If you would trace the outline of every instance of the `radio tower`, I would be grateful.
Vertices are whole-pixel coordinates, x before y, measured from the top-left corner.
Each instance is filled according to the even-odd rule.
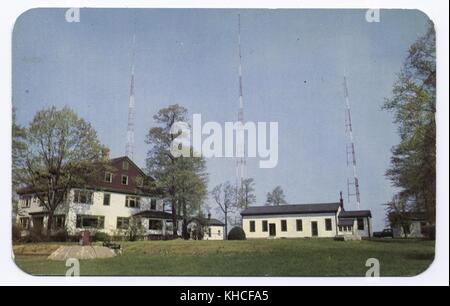
[[[350,200],[353,196],[355,199],[357,208],[360,209],[360,199],[359,182],[357,174],[356,163],[355,147],[353,133],[350,104],[348,92],[347,81],[346,77],[344,75],[344,92],[346,103],[346,132],[349,142],[346,146],[347,160],[347,166],[352,167],[353,175],[353,179],[347,178],[347,183],[348,201],[350,204]]]
[[[236,158],[237,156],[236,164],[237,186],[238,188],[242,188],[242,185],[245,178],[246,172],[245,144],[244,118],[244,104],[243,97],[242,74],[242,65],[241,42],[241,30],[240,15],[238,15],[238,41],[239,63],[239,102],[238,123],[238,127],[236,135],[237,140],[236,143]]]
[[[131,74],[130,89],[130,93],[128,109],[128,118],[127,133],[126,152],[126,156],[133,160],[134,148],[134,117],[135,107],[134,84],[135,62],[135,51],[136,35],[134,30],[133,36],[132,47],[132,57]]]

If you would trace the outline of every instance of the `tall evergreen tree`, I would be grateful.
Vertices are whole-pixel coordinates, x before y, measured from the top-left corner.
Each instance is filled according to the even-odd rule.
[[[178,216],[183,215],[183,236],[186,236],[186,224],[187,218],[193,210],[198,210],[206,194],[206,187],[207,177],[205,173],[205,161],[199,157],[176,157],[170,152],[175,139],[181,135],[171,133],[173,125],[178,122],[188,122],[187,117],[188,110],[182,106],[175,104],[161,109],[153,118],[159,126],[151,128],[148,134],[146,142],[150,147],[147,157],[147,167],[149,174],[156,179],[156,187],[164,197],[168,198],[172,209],[173,235],[178,235]]]

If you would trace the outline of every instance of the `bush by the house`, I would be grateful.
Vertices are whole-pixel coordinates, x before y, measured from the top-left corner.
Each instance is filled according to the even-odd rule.
[[[242,228],[238,227],[233,227],[229,233],[228,236],[228,240],[246,240],[246,236],[245,233]]]
[[[100,242],[104,242],[111,241],[111,236],[106,233],[102,232],[97,232],[93,235],[92,240],[93,241]]]
[[[55,232],[51,235],[51,240],[55,242],[66,242],[70,239],[69,238],[68,232],[64,229],[62,229]]]
[[[12,230],[12,236],[13,242],[19,242],[21,240],[21,236],[22,228],[20,225],[14,224],[13,223]]]
[[[21,238],[21,241],[25,243],[33,243],[48,242],[49,239],[48,238],[42,231],[42,229],[38,229],[30,229],[29,234]]]

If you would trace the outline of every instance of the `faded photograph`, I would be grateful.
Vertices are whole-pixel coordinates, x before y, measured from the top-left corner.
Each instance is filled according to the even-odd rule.
[[[416,276],[428,269],[434,259],[436,232],[436,40],[433,22],[419,10],[338,9],[136,9],[45,8],[26,11],[15,22],[12,45],[12,239],[15,264],[30,275],[89,276],[343,276],[369,277]]]

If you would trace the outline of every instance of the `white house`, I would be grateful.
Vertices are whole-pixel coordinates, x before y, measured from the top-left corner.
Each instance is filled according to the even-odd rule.
[[[211,218],[211,214],[208,214],[208,218],[195,217],[190,219],[188,222],[188,230],[192,239],[196,239],[195,234],[198,231],[196,230],[202,228],[203,235],[202,240],[223,240],[225,232],[225,224],[221,221],[217,219]]]
[[[368,237],[372,237],[372,219],[371,212],[367,210],[359,211],[345,211],[343,205],[342,197],[340,202],[334,203],[308,204],[283,205],[275,206],[258,206],[250,207],[241,212],[243,220],[243,228],[247,238],[315,238],[332,238],[341,236]]]
[[[121,236],[125,235],[129,227],[131,218],[135,217],[142,225],[143,234],[150,239],[155,238],[157,239],[172,234],[172,218],[171,213],[165,211],[162,200],[146,192],[141,188],[146,174],[134,163],[127,157],[119,157],[110,161],[114,171],[104,173],[104,177],[94,185],[88,187],[71,189],[66,197],[65,202],[58,207],[53,218],[53,232],[66,228],[69,235],[78,235],[81,230],[92,230],[104,232],[113,235]],[[34,192],[28,188],[24,188],[18,192],[20,196],[19,203],[19,211],[16,217],[17,222],[26,231],[33,229],[38,230],[43,230],[47,229],[48,214],[45,208],[40,203]]]

